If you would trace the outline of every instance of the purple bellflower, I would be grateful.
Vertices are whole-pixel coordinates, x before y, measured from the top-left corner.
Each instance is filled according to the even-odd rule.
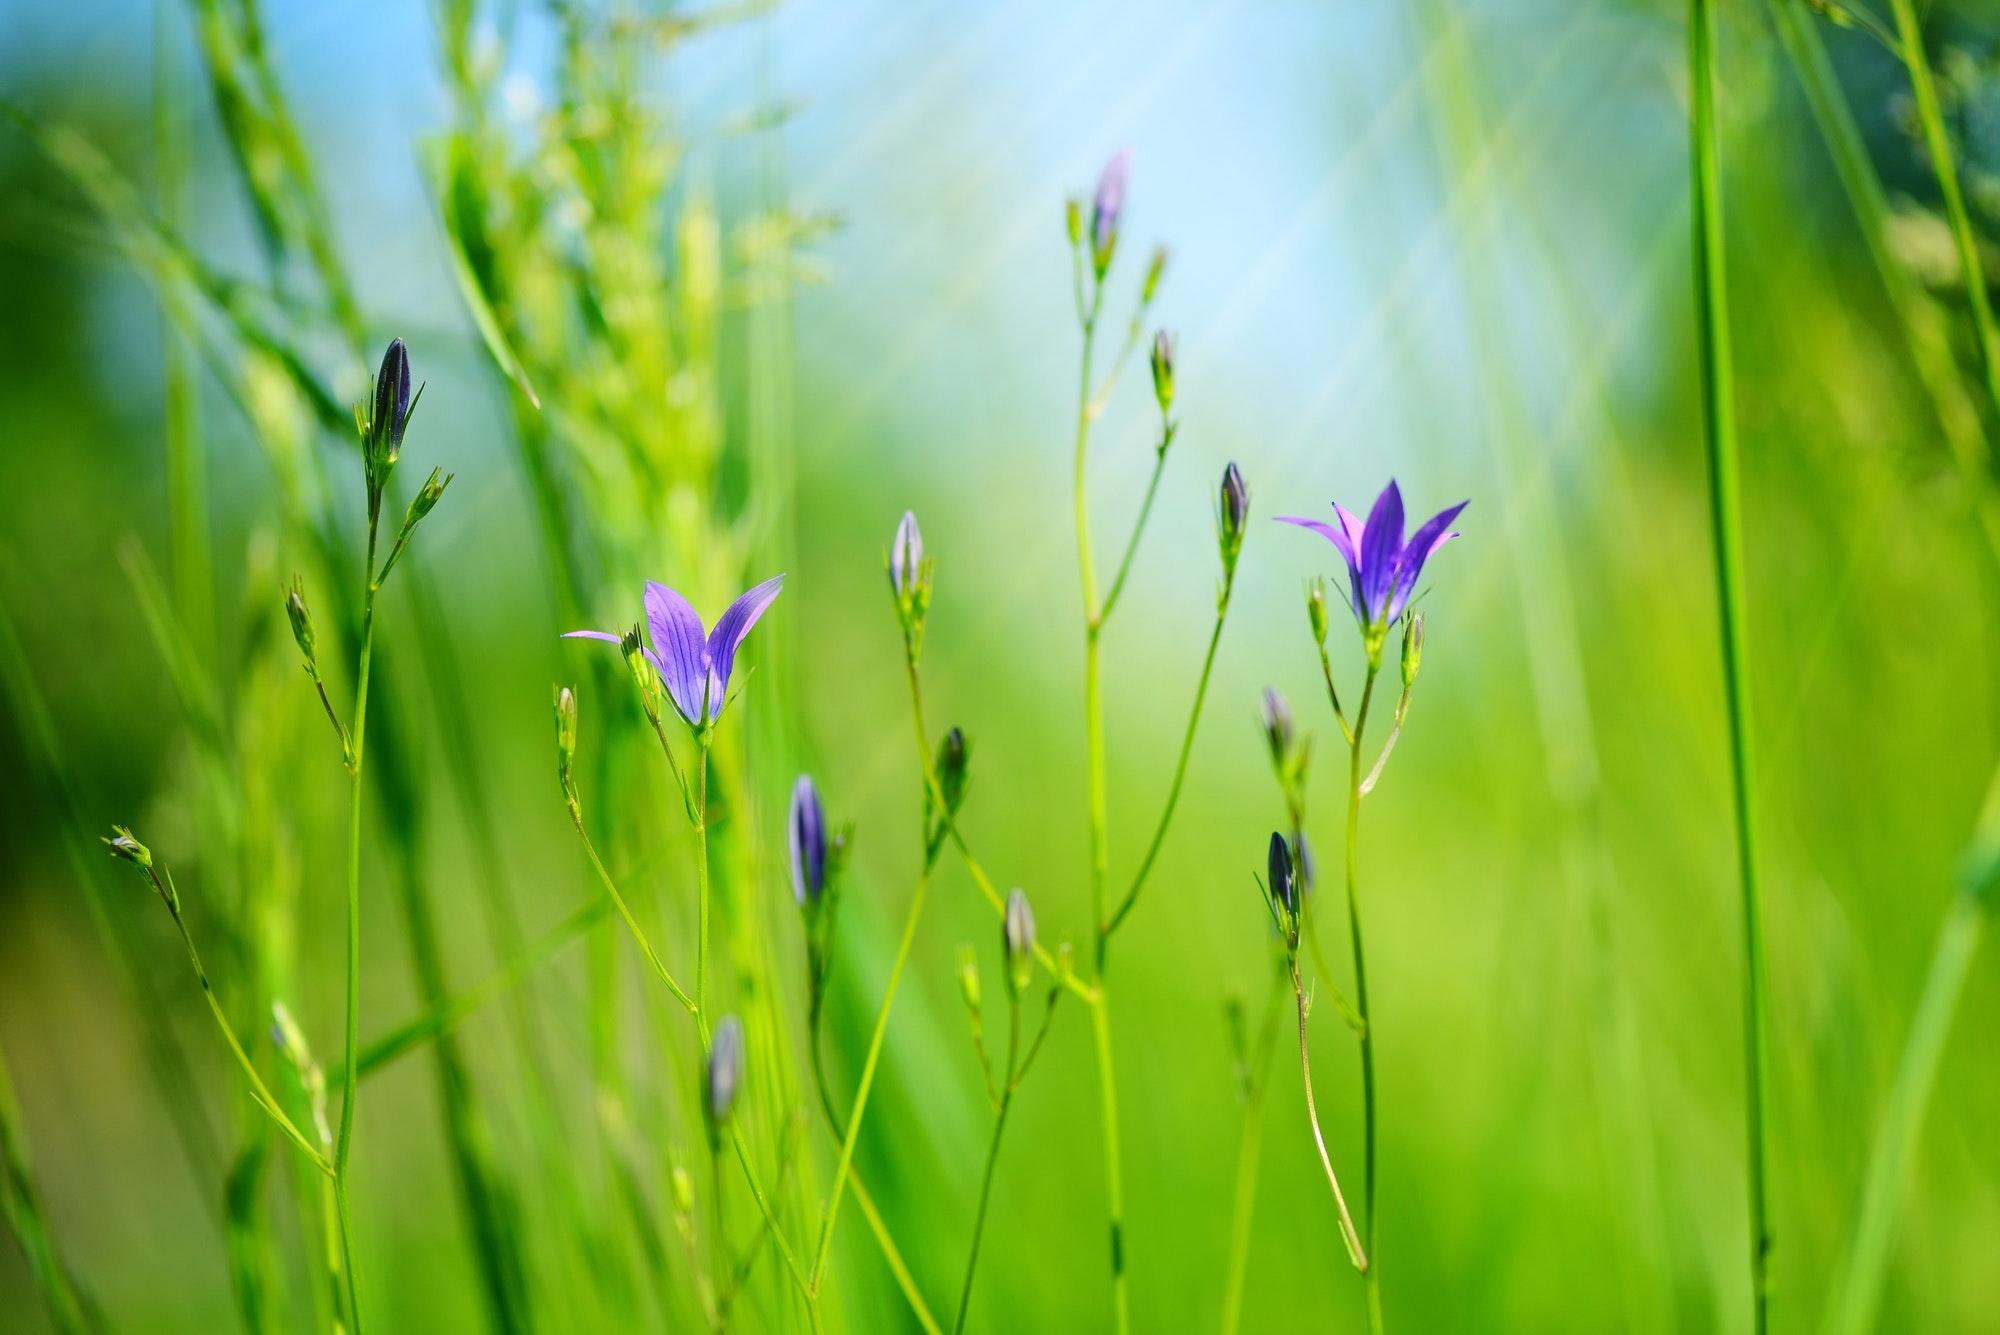
[[[751,588],[732,603],[705,637],[701,618],[689,602],[672,588],[648,580],[644,600],[652,648],[641,650],[661,677],[675,710],[688,725],[698,731],[718,720],[724,706],[737,652],[752,627],[781,590],[783,574]],[[563,638],[587,638],[622,644],[620,635],[600,631],[568,631]]]
[[[1352,609],[1364,633],[1378,635],[1404,611],[1428,557],[1458,534],[1447,527],[1470,502],[1454,504],[1427,520],[1405,542],[1403,501],[1393,479],[1378,497],[1365,522],[1336,503],[1337,525],[1302,517],[1280,517],[1278,521],[1309,529],[1330,540],[1348,564]]]

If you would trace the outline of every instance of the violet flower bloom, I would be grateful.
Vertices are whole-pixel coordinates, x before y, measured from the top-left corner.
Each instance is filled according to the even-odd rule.
[[[1457,534],[1447,527],[1470,502],[1463,501],[1432,516],[1404,541],[1404,507],[1397,484],[1392,480],[1378,497],[1365,522],[1336,503],[1338,525],[1301,517],[1279,517],[1279,521],[1309,529],[1328,539],[1341,552],[1349,570],[1352,609],[1364,631],[1380,631],[1403,613],[1427,559]]]
[[[644,601],[652,647],[641,651],[660,675],[675,710],[690,727],[698,730],[717,721],[724,706],[737,652],[752,627],[781,590],[783,574],[759,584],[735,599],[705,638],[700,615],[683,596],[659,582],[647,581]],[[622,636],[606,632],[585,630],[565,633],[564,638],[589,638],[623,645]]]
[[[795,900],[801,906],[818,903],[824,893],[827,847],[823,808],[813,780],[806,774],[800,774],[792,794],[788,827]]]

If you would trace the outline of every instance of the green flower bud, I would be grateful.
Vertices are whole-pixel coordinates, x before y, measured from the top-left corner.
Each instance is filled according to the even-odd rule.
[[[1220,484],[1218,496],[1218,531],[1221,556],[1225,572],[1232,575],[1241,548],[1249,511],[1250,499],[1245,481],[1235,463],[1227,465]]]
[[[434,468],[432,473],[411,502],[407,512],[404,526],[406,530],[411,529],[433,509],[441,498],[443,493],[455,474],[441,474],[441,470]]]
[[[1316,577],[1307,584],[1307,607],[1310,627],[1316,644],[1323,649],[1326,641],[1328,623],[1325,585],[1322,579]]]
[[[1067,236],[1072,249],[1081,243],[1083,231],[1081,200],[1073,196],[1065,200],[1065,217]]]
[[[1155,296],[1164,273],[1169,256],[1167,249],[1163,246],[1157,246],[1152,254],[1142,289],[1141,300],[1142,304],[1149,304]]]
[[[293,585],[287,592],[285,607],[294,637],[308,665],[316,665],[315,647],[316,639],[308,608],[303,597],[302,582],[296,576]]]
[[[1036,932],[1034,917],[1025,893],[1018,886],[1010,892],[1006,903],[1003,925],[1003,942],[1007,962],[1009,990],[1017,1000],[1032,982],[1035,964],[1034,951]]]
[[[1425,620],[1423,614],[1419,612],[1410,614],[1406,621],[1401,657],[1401,674],[1405,691],[1412,687],[1420,668],[1425,632]]]
[[[148,872],[153,868],[153,860],[149,849],[137,840],[128,828],[113,825],[114,837],[100,840],[108,846],[111,856],[131,863]]]
[[[959,953],[958,979],[963,1000],[970,1013],[976,1017],[981,1012],[981,989],[976,957],[970,946],[962,946]]]
[[[1157,402],[1163,415],[1169,411],[1173,402],[1175,385],[1176,341],[1173,335],[1164,330],[1156,331],[1151,350],[1150,361]]]
[[[959,728],[954,726],[945,735],[937,748],[936,765],[937,776],[947,813],[955,815],[962,801],[969,777],[968,773],[970,742]]]
[[[562,687],[556,693],[554,705],[558,738],[558,760],[559,780],[574,815],[579,804],[573,776],[573,766],[577,737],[577,709],[574,695],[570,687]]]

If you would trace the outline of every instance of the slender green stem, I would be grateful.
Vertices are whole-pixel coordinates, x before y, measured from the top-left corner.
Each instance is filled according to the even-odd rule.
[[[807,1308],[812,1329],[817,1332],[820,1326],[816,1289],[800,1265],[758,1182],[740,1131],[732,1130],[730,1136],[745,1178],[756,1204],[770,1228],[772,1238]]]
[[[1020,1033],[1020,1006],[1018,996],[1010,999],[1009,1042],[1002,1091],[996,1110],[995,1123],[984,1165],[981,1187],[958,1309],[953,1329],[954,1335],[963,1331],[969,1308],[970,1299],[990,1196],[1006,1121],[1015,1089],[1015,1075]]]
[[[358,1058],[359,925],[362,788],[369,682],[371,663],[375,589],[374,572],[380,497],[371,495],[363,606],[350,765],[351,789],[348,864],[344,1095],[334,1163],[337,1176],[344,1176],[350,1152],[356,1093],[355,1064]]]
[[[872,1199],[858,1170],[850,1166],[851,1189],[882,1251],[885,1260],[926,1335],[941,1335],[941,1331]],[[818,1017],[814,1016],[808,1040],[811,1065],[822,1111],[835,1138],[844,1141],[846,1130],[833,1105],[820,1052]]]
[[[86,1310],[70,1266],[57,1249],[30,1160],[27,1137],[4,1052],[0,1050],[0,1213],[13,1228],[58,1330],[67,1335],[81,1335],[96,1328]]]
[[[1708,459],[1726,691],[1728,704],[1744,954],[1744,1042],[1753,1329],[1762,1335],[1768,1324],[1768,1269],[1773,1240],[1767,1205],[1768,1011],[1761,900],[1758,887],[1751,707],[1739,489],[1714,70],[1716,46],[1714,0],[1692,0],[1689,30],[1690,81],[1693,97],[1692,187],[1696,202],[1693,244],[1696,320],[1702,372],[1702,407]],[[1993,355],[1987,335],[1990,313],[1980,324],[1983,361]],[[1955,181],[1945,145],[1939,179]],[[1976,312],[1986,308],[1983,284],[1972,296]],[[1895,0],[1900,21],[1908,11],[1908,0]],[[1927,76],[1918,95],[1921,104],[1929,88]]]
[[[707,823],[708,743],[705,737],[697,740],[696,820],[695,825],[698,889],[697,972],[693,1011],[705,1048],[709,1035],[709,1024],[705,1001],[711,896],[708,857]]]
[[[1249,1054],[1244,1116],[1240,1133],[1228,1266],[1226,1273],[1221,1324],[1222,1335],[1236,1335],[1239,1325],[1258,1182],[1264,1111],[1270,1060],[1275,1044],[1278,1017],[1284,990],[1284,978],[1274,977],[1264,1020],[1259,1032],[1254,1055]]]
[[[1954,149],[1943,119],[1932,72],[1923,44],[1923,33],[1913,0],[1891,0],[1900,54],[1909,73],[1918,120],[1939,186],[1960,260],[1975,331],[1981,373],[1993,407],[2000,412],[2000,351],[1996,349],[1993,311],[1973,226],[1963,195]],[[1713,1],[1697,0],[1698,5]]]
[[[1101,928],[1101,937],[1108,939],[1134,907],[1159,854],[1181,793],[1233,589],[1233,577],[1225,585],[1215,622],[1167,799],[1144,858],[1117,910]]]
[[[698,1001],[690,997],[672,977],[652,946],[596,851],[579,814],[573,813],[573,821],[591,862],[610,899],[623,917],[634,939],[658,976],[678,1002],[692,1014],[701,1017],[701,1010]],[[705,858],[702,858],[702,905],[706,904]],[[702,915],[704,928],[706,916],[705,911]]]
[[[1098,614],[1099,625],[1108,620],[1120,597],[1147,523],[1163,473],[1167,457],[1167,449],[1164,443],[1157,453],[1155,463],[1140,510],[1116,573]],[[1172,440],[1169,426],[1167,440]]]
[[[811,1288],[816,1294],[829,1260],[832,1237],[881,1051],[891,1009],[912,945],[935,865],[937,844],[932,845],[913,893],[889,979],[877,1015],[842,1145],[811,1272]]]
[[[1296,1001],[1303,1087],[1314,1138],[1338,1211],[1342,1236],[1352,1264],[1366,1275],[1370,1270],[1369,1258],[1363,1249],[1327,1150],[1317,1115],[1310,1066],[1307,1020],[1309,1007],[1295,956],[1290,963],[1291,979]],[[1379,1302],[1370,1285],[1371,1328],[1380,1329]]]
[[[1092,1008],[1093,1036],[1099,1076],[1102,1132],[1105,1150],[1110,1249],[1117,1327],[1121,1332],[1129,1328],[1124,1259],[1122,1173],[1122,1158],[1117,1110],[1117,1097],[1107,1000],[1103,991],[1104,981],[1100,974],[1098,999]]]
[[[1360,800],[1362,744],[1380,661],[1372,654],[1351,733],[1346,840],[1346,891],[1355,978],[1355,1006],[1362,1025],[1359,1038],[1363,1083],[1364,1136],[1364,1202],[1366,1241],[1356,1265],[1363,1267],[1371,1332],[1379,1333],[1383,1328],[1377,1255],[1377,1117],[1374,1054],[1374,1029],[1369,1007],[1364,946],[1358,899],[1358,824]]]
[[[1825,1326],[1834,1335],[1862,1335],[1876,1329],[1896,1218],[1906,1194],[1920,1133],[1945,1046],[1990,909],[1981,893],[1963,888],[1956,895],[1942,925],[1924,987],[1871,1150],[1849,1251]]]
[[[336,1173],[331,1177],[340,1236],[340,1249],[344,1263],[342,1267],[347,1287],[347,1312],[349,1328],[353,1335],[360,1335],[362,1324],[358,1294],[357,1269],[349,1203],[346,1182],[343,1175]]]

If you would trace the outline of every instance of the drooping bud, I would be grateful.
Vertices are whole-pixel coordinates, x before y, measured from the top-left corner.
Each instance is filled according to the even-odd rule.
[[[892,587],[899,598],[908,599],[913,593],[920,574],[923,557],[923,546],[921,532],[913,512],[907,510],[900,520],[893,539],[889,556]]]
[[[1225,575],[1232,575],[1240,552],[1249,511],[1250,500],[1247,485],[1235,463],[1227,464],[1219,487],[1218,510],[1218,534]]]
[[[365,434],[366,453],[371,466],[379,471],[394,463],[399,454],[412,402],[410,365],[406,346],[401,338],[395,338],[390,344],[380,364]]]
[[[316,638],[309,611],[303,597],[302,581],[295,577],[293,585],[288,589],[285,601],[286,612],[295,639],[307,664],[316,665]]]
[[[1156,331],[1150,354],[1151,369],[1157,402],[1163,415],[1169,411],[1173,402],[1175,385],[1176,339],[1173,335],[1164,330]]]
[[[1405,691],[1412,687],[1420,668],[1425,632],[1425,619],[1421,612],[1411,613],[1406,621],[1401,658],[1401,674]]]
[[[1261,706],[1261,722],[1274,765],[1282,774],[1290,756],[1294,738],[1294,724],[1291,709],[1285,696],[1274,687],[1268,687],[1263,692]]]
[[[113,825],[114,837],[100,840],[107,845],[112,857],[127,861],[147,871],[153,868],[153,860],[149,849],[135,838],[127,827]]]
[[[1156,246],[1150,260],[1141,295],[1141,305],[1150,304],[1156,294],[1167,264],[1169,256],[1167,249],[1163,246]]]
[[[1032,981],[1035,964],[1034,951],[1036,936],[1035,920],[1025,893],[1017,886],[1010,893],[1006,902],[1003,924],[1003,941],[1006,957],[1010,992],[1017,999],[1023,994]]]
[[[1117,242],[1131,160],[1130,149],[1120,148],[1107,162],[1100,175],[1093,200],[1091,233],[1093,265],[1096,277],[1101,280],[1109,268]]]
[[[1310,627],[1317,645],[1324,649],[1328,624],[1325,585],[1323,579],[1315,577],[1307,584],[1307,607]]]
[[[704,1109],[712,1137],[719,1138],[722,1129],[726,1126],[741,1084],[744,1067],[744,1035],[741,1023],[733,1014],[720,1019],[713,1034],[704,1075]]]
[[[559,781],[574,816],[578,812],[580,805],[573,777],[573,765],[577,740],[577,710],[575,697],[570,687],[562,687],[556,693],[554,707],[558,738],[558,763]]]
[[[948,814],[955,815],[962,801],[968,780],[970,744],[960,728],[953,726],[942,738],[937,750],[936,765],[938,782]]]
[[[788,825],[793,883],[796,903],[802,907],[817,906],[825,890],[828,847],[823,808],[815,785],[809,775],[800,774],[792,793]]]

